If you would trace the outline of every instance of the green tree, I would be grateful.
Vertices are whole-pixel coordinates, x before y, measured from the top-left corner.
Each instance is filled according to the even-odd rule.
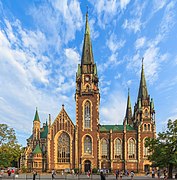
[[[168,167],[168,174],[169,178],[172,178],[172,172],[174,167],[177,167],[177,120],[174,121],[170,120],[169,120],[167,124],[167,128],[165,132],[159,133],[156,139],[147,139],[146,143],[146,147],[148,147],[151,155],[149,155],[149,159],[152,163],[153,166],[162,168],[167,167]]]
[[[6,167],[11,166],[13,161],[18,161],[19,157],[20,159],[21,151],[21,146],[18,144],[14,129],[9,127],[5,124],[0,124],[0,167]]]

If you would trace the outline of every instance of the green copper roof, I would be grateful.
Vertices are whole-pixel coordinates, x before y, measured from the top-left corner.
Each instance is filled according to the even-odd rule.
[[[127,105],[126,114],[125,118],[127,119],[127,124],[129,119],[130,120],[132,117],[132,111],[130,97],[129,90],[128,88],[128,92]]]
[[[40,148],[39,144],[37,144],[33,152],[33,154],[42,154],[41,148]]]
[[[47,138],[48,132],[48,124],[45,125],[47,126],[43,126],[43,131],[40,132],[40,138]]]
[[[93,54],[92,50],[92,46],[90,36],[90,30],[88,20],[88,12],[86,15],[86,19],[85,34],[83,48],[82,54],[81,65],[86,64],[94,64]]]
[[[139,89],[138,98],[139,100],[139,98],[144,99],[148,98],[148,93],[146,83],[144,71],[143,62],[143,58],[142,60],[142,66],[141,77]]]
[[[101,125],[100,128],[100,132],[110,131],[112,129],[113,132],[118,131],[123,131],[124,129],[124,125]],[[126,127],[127,131],[134,130],[136,130],[134,128],[129,125],[126,125]]]
[[[39,117],[38,112],[36,107],[35,118],[34,116],[34,121],[39,121],[40,123],[40,121]]]

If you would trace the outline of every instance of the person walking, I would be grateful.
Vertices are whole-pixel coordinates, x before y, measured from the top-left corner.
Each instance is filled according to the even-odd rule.
[[[152,172],[152,178],[155,178],[155,171],[153,167]]]
[[[120,173],[120,180],[122,180],[123,174],[121,170]]]
[[[119,175],[119,170],[116,170],[116,180],[118,179]]]
[[[56,174],[54,168],[52,171],[52,179],[54,179]]]
[[[37,173],[34,169],[33,171],[33,180],[37,179],[36,178]]]
[[[158,168],[157,173],[158,179],[160,179],[160,170]]]
[[[134,172],[132,170],[130,174],[131,176],[131,180],[133,180],[134,176]]]
[[[101,180],[106,180],[104,173],[103,175],[103,170],[102,172],[101,170],[100,175]]]

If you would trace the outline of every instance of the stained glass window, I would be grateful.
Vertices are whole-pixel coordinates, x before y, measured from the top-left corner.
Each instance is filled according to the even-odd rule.
[[[67,133],[63,133],[59,136],[58,143],[58,162],[70,162],[70,138],[68,134]]]
[[[115,158],[120,159],[122,158],[122,144],[120,139],[116,139],[115,141],[114,148],[114,152]]]
[[[91,115],[90,110],[90,106],[91,108],[90,103],[88,100],[85,104],[84,109],[84,116],[85,124],[85,128],[90,128],[91,122],[91,118],[90,113]]]
[[[109,157],[109,144],[107,140],[106,139],[102,139],[101,144],[101,157],[104,158],[108,159]]]
[[[131,138],[128,143],[128,155],[129,159],[135,159],[136,155],[135,157],[136,153],[136,144],[134,139],[132,138]]]
[[[92,142],[91,137],[87,135],[84,140],[84,153],[91,154],[92,152]]]

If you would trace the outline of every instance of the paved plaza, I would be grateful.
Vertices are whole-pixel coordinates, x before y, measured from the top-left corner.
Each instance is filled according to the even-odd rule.
[[[56,175],[54,180],[62,180],[69,179],[67,180],[76,179],[74,180],[78,179],[82,180],[86,179],[89,180],[89,179],[100,180],[100,176],[98,175],[93,175],[89,178],[86,176],[88,175],[82,175],[78,176],[67,174],[69,175]],[[14,177],[9,177],[6,175],[5,175],[2,177],[0,179],[5,180],[14,179],[18,180],[16,179],[23,180],[28,180],[33,179],[32,174],[21,174],[17,177],[13,176]],[[48,180],[52,180],[51,174],[39,174],[36,176],[36,180],[41,180],[39,179]],[[152,179],[151,177],[144,176],[140,176],[136,175],[134,176],[134,180],[138,179],[141,180],[147,180]],[[114,175],[108,175],[106,178],[106,180],[114,180],[116,179]],[[130,180],[132,178],[130,177],[125,177],[125,175],[122,179],[126,180]],[[157,177],[155,178],[153,178],[154,179],[158,179]]]

